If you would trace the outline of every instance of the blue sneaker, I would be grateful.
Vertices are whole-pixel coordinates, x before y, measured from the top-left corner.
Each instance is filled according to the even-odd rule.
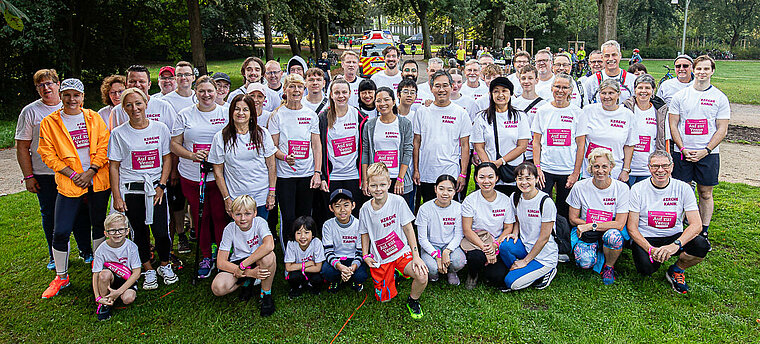
[[[689,288],[685,281],[685,277],[684,270],[678,269],[676,268],[675,264],[670,266],[665,276],[667,280],[671,285],[674,291],[679,293],[684,294],[688,293]]]
[[[55,263],[53,259],[50,259],[46,266],[47,269],[50,270],[55,270]]]
[[[601,272],[602,278],[604,285],[610,285],[614,284],[615,280],[615,274],[614,267],[609,267],[611,266],[604,265]]]
[[[85,263],[88,264],[92,264],[93,260],[93,256],[94,255],[90,254],[83,257]]]
[[[214,263],[211,258],[203,258],[199,265],[198,274],[198,278],[205,279],[203,278],[207,278],[210,276],[215,264]]]

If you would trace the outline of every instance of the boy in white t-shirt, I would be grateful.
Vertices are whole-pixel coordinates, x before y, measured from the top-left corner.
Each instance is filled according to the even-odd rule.
[[[424,316],[419,299],[428,283],[428,269],[421,257],[412,223],[415,218],[402,196],[388,193],[390,180],[387,167],[381,162],[371,164],[367,169],[368,190],[373,198],[362,206],[359,218],[362,249],[362,258],[370,268],[370,272],[374,282],[375,296],[378,301],[385,302],[389,301],[397,295],[394,275],[396,270],[400,271],[404,276],[413,278],[410,295],[407,301],[407,307],[413,319],[420,319]]]
[[[141,274],[141,262],[139,257],[137,245],[127,238],[129,231],[129,224],[126,216],[119,213],[114,213],[106,217],[104,223],[106,240],[104,244],[100,245],[94,254],[92,269],[93,276],[92,283],[94,295],[97,306],[96,312],[98,320],[108,320],[111,316],[111,309],[116,301],[120,299],[126,305],[135,301],[137,289],[136,283]]]
[[[221,296],[229,294],[242,286],[240,298],[244,302],[251,298],[253,286],[253,279],[261,280],[260,307],[260,315],[264,317],[272,315],[276,309],[271,293],[271,289],[276,269],[276,258],[274,252],[274,240],[266,222],[263,218],[256,216],[257,205],[254,199],[248,195],[241,195],[234,200],[231,207],[234,221],[229,223],[224,229],[216,262],[219,272],[212,282],[211,289],[215,296]]]
[[[299,216],[293,223],[294,241],[288,241],[284,259],[286,274],[286,278],[291,288],[288,296],[292,299],[301,296],[304,290],[307,289],[314,294],[319,294],[324,280],[320,273],[324,260],[325,262],[324,248],[320,239],[314,236],[317,228],[315,221],[309,216]]]
[[[321,274],[329,284],[328,292],[337,292],[341,282],[351,282],[351,289],[357,292],[363,291],[363,284],[368,276],[367,266],[362,261],[361,239],[359,233],[359,220],[352,215],[355,205],[352,193],[345,189],[336,189],[330,194],[329,203],[329,208],[335,216],[324,223],[322,233],[324,249],[327,264],[322,265]]]

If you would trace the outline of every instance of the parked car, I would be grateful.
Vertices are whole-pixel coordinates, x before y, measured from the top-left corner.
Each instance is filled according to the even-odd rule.
[[[406,39],[405,42],[407,44],[422,44],[423,41],[423,37],[421,33],[418,33]]]

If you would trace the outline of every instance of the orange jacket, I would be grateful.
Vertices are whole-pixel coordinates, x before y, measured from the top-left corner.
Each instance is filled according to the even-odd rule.
[[[66,167],[70,167],[78,173],[83,173],[81,162],[73,141],[61,118],[60,109],[44,118],[40,125],[40,137],[38,151],[46,165],[57,172]],[[110,189],[107,152],[110,135],[107,127],[98,113],[88,109],[82,109],[90,143],[90,163],[100,167],[92,182],[93,190],[96,192]],[[87,189],[76,186],[72,180],[60,173],[56,173],[55,178],[58,192],[64,196],[73,198],[78,197],[86,193]]]

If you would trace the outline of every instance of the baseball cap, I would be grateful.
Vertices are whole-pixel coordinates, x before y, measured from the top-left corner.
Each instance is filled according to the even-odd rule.
[[[330,194],[329,203],[330,204],[332,204],[338,201],[338,200],[345,199],[349,200],[353,202],[353,198],[352,194],[349,190],[343,189],[336,189]]]
[[[680,55],[674,59],[674,64],[679,59],[687,59],[692,65],[694,61],[692,57],[686,54],[682,54]]]
[[[266,96],[265,87],[263,84],[256,82],[249,84],[246,90],[246,94],[250,94],[253,92],[257,91],[261,93],[262,95]]]
[[[162,73],[167,72],[168,72],[172,75],[170,76],[175,76],[175,68],[171,66],[163,66],[159,71],[159,77]]]
[[[502,86],[508,88],[511,94],[513,92],[514,86],[508,78],[499,76],[493,80],[492,80],[490,84],[489,91],[493,91],[494,90],[496,86]]]
[[[59,91],[60,92],[62,92],[68,90],[74,90],[79,92],[84,93],[84,86],[81,80],[74,78],[70,78],[62,81]]]
[[[221,72],[217,72],[212,75],[212,79],[215,81],[219,81],[221,80],[225,81],[230,84],[231,84],[231,80],[229,76],[225,73]]]

